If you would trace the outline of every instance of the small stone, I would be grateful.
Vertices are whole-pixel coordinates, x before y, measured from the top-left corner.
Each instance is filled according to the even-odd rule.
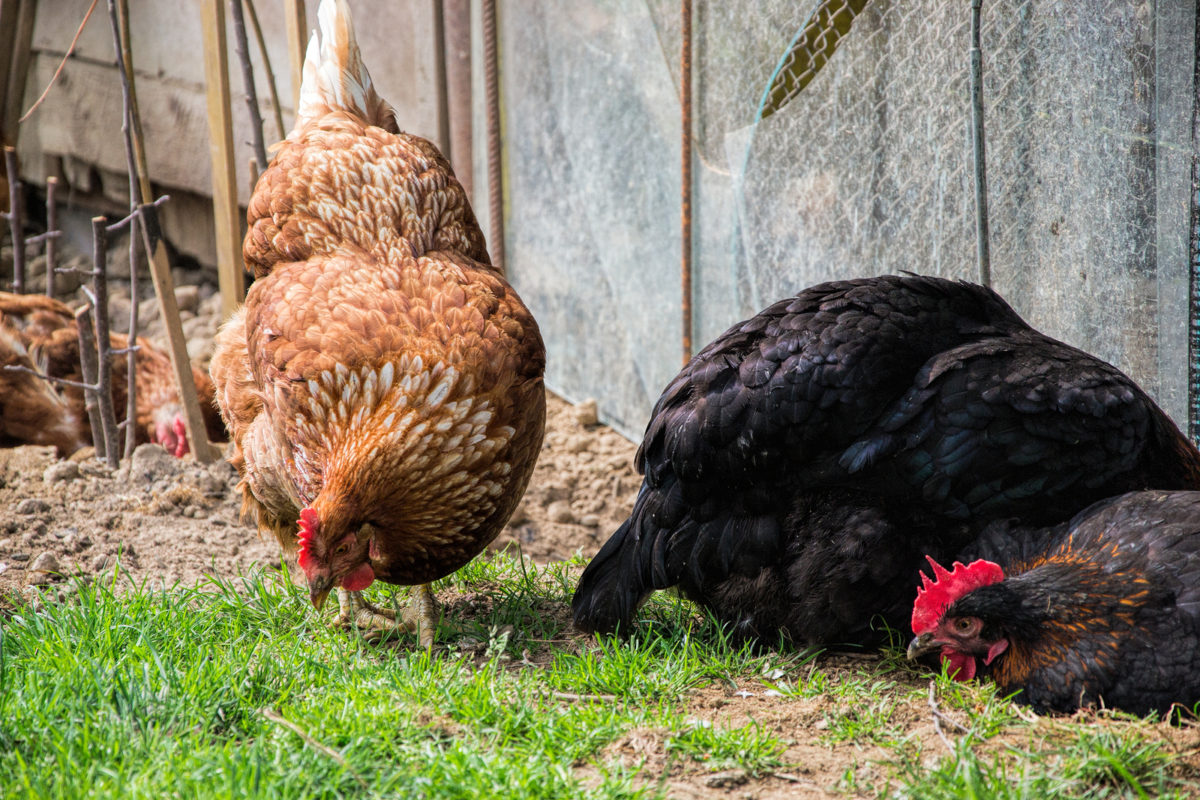
[[[15,508],[17,514],[28,515],[48,512],[51,506],[45,501],[38,498],[27,498],[20,501]]]
[[[112,562],[110,555],[102,554],[93,559],[91,566],[92,571],[98,573],[103,572]]]
[[[90,537],[74,532],[63,541],[64,548],[69,552],[73,552],[77,553],[92,546],[93,543]]]
[[[51,579],[50,574],[43,572],[32,572],[27,575],[26,584],[32,586],[45,585],[50,583]]]
[[[29,566],[28,569],[35,572],[60,573],[61,567],[57,558],[52,552],[46,551],[38,555]]]
[[[188,505],[183,510],[183,516],[193,518],[200,516],[201,512],[200,508],[194,505]]]
[[[52,533],[54,537],[60,539],[64,539],[78,532],[77,528],[71,527],[56,530]]]
[[[574,408],[574,412],[577,424],[584,427],[596,426],[599,422],[597,405],[595,399],[587,399],[577,404]]]
[[[191,312],[195,312],[199,304],[199,287],[195,285],[182,285],[175,288],[175,293],[176,301],[180,311]]]
[[[114,472],[106,463],[93,459],[89,459],[79,463],[79,471],[83,476],[95,478],[109,478],[113,476]]]
[[[566,448],[569,452],[578,454],[591,450],[591,437],[584,435],[580,435],[568,440]]]
[[[208,518],[207,521],[208,524],[216,526],[228,526],[230,523],[225,519],[219,516],[213,515]]]
[[[144,483],[151,483],[161,478],[165,475],[172,475],[176,473],[179,467],[178,460],[158,444],[149,443],[138,446],[134,451],[130,463],[129,477],[133,481]]]
[[[11,549],[14,545],[12,538],[6,538],[4,539],[0,539],[0,551],[6,551]]]
[[[745,785],[749,780],[748,774],[741,770],[730,770],[732,771],[719,772],[705,777],[703,782],[708,787],[730,789]]]
[[[53,464],[48,467],[43,474],[43,479],[45,483],[50,484],[75,480],[80,476],[80,467],[78,463],[67,461],[61,461]]]
[[[10,556],[11,559],[16,562],[26,562],[30,559],[30,555],[27,553],[21,552],[19,553],[15,553]]]
[[[551,503],[547,509],[547,514],[551,522],[563,524],[572,524],[576,522],[576,518],[568,501],[559,500]]]
[[[590,528],[599,528],[601,521],[599,516],[592,514],[582,516],[579,521],[581,525]]]

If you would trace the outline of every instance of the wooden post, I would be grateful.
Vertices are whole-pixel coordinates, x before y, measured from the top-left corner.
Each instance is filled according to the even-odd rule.
[[[90,306],[85,304],[74,312],[80,348],[80,359],[84,386],[85,406],[92,433],[92,439],[96,457],[102,459],[106,457],[102,423],[99,408],[97,383],[98,363],[95,336],[93,330],[93,323]]]
[[[241,258],[241,235],[237,200],[230,105],[230,86],[228,73],[224,7],[222,0],[202,0],[201,5],[210,138],[210,154],[212,165],[213,199],[218,274],[222,303],[222,315],[226,318],[232,315],[244,297],[244,270]]]
[[[4,150],[5,169],[8,183],[9,203],[8,218],[12,240],[13,264],[13,280],[12,289],[14,293],[23,294],[25,290],[25,257],[26,251],[23,227],[23,204],[22,187],[19,175],[19,166],[15,147],[5,145]]]
[[[54,297],[56,285],[57,251],[57,236],[49,236],[45,243],[45,292],[47,296]],[[46,198],[45,203],[47,232],[52,233],[58,231],[57,210],[57,197],[58,177],[51,176],[46,178]]]
[[[3,94],[3,107],[0,111],[3,143],[16,145],[18,136],[18,124],[31,55],[31,45],[37,5],[36,0],[0,0],[0,62],[4,62],[0,67],[0,90]]]
[[[150,270],[158,298],[180,401],[183,407],[189,446],[198,462],[210,463],[221,457],[221,450],[209,443],[191,369],[191,365],[174,292],[170,266],[157,218],[156,208],[150,204],[143,204],[140,208],[141,228],[146,251],[149,257]]]
[[[119,466],[120,452],[118,441],[118,428],[112,394],[111,361],[111,340],[108,317],[107,260],[108,243],[107,220],[104,216],[92,217],[93,239],[93,301],[95,305],[95,330],[98,355],[95,385],[97,389],[97,399],[104,440],[104,456],[109,467],[115,469]],[[129,419],[127,424],[134,425],[133,419]]]
[[[284,14],[293,87],[294,109],[298,109],[303,66],[308,40],[310,33],[307,29],[305,6],[303,0],[285,0],[284,4],[285,10]]]

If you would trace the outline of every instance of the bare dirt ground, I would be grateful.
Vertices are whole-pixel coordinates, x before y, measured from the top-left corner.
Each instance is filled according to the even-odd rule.
[[[207,573],[232,576],[258,565],[279,567],[278,546],[239,521],[240,498],[236,472],[224,461],[202,466],[190,456],[177,460],[156,445],[143,445],[115,473],[82,450],[75,459],[58,461],[49,447],[0,448],[0,605],[9,604],[13,595],[33,597],[32,587],[60,582],[62,574],[97,578],[113,568],[119,557],[122,580],[154,586],[193,585]],[[635,446],[607,427],[596,424],[594,405],[575,407],[550,394],[547,434],[534,476],[518,509],[492,546],[496,550],[519,542],[522,552],[540,562],[593,554],[627,514],[640,481],[632,466]],[[62,583],[58,591],[68,592],[70,583]]]

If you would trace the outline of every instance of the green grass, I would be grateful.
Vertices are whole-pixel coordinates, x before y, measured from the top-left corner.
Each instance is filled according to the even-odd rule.
[[[448,602],[433,654],[417,649],[408,637],[375,644],[330,627],[307,606],[305,593],[268,576],[170,590],[115,591],[104,585],[81,586],[64,602],[24,607],[0,621],[0,786],[5,797],[50,798],[103,797],[416,797],[627,798],[669,796],[668,779],[689,781],[701,791],[706,774],[734,769],[754,781],[787,781],[808,769],[791,748],[802,744],[827,750],[836,765],[812,779],[828,791],[915,797],[1145,797],[1188,793],[1193,763],[1160,742],[1180,729],[1128,718],[1034,721],[989,687],[937,679],[937,704],[962,727],[946,731],[952,751],[928,730],[927,678],[910,672],[896,653],[843,667],[832,660],[790,650],[736,647],[687,603],[664,594],[647,605],[638,633],[628,641],[580,639],[564,628],[573,575],[565,566],[535,568],[520,559],[504,555],[478,560],[439,587]],[[734,713],[715,712],[698,702],[702,696],[721,699]],[[373,595],[379,602],[406,602],[383,588]]]

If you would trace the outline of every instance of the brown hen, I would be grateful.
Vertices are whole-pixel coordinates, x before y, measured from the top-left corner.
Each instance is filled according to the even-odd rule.
[[[69,306],[43,295],[23,295],[0,292],[0,363],[25,366],[56,378],[82,383],[77,322]],[[54,386],[22,372],[0,372],[0,403],[4,410],[3,443],[9,446],[23,444],[52,444],[63,456],[93,442],[82,389],[66,384]],[[141,337],[135,357],[137,386],[135,417],[137,443],[157,442],[178,457],[188,453],[182,408],[169,357]],[[194,368],[192,372],[210,441],[225,441],[226,431],[214,403],[214,387],[206,374]],[[119,423],[124,418],[127,402],[127,357],[122,354],[112,359],[112,396]],[[128,337],[114,332],[110,337],[111,347],[117,351],[128,347]]]
[[[525,490],[544,431],[543,344],[530,311],[490,263],[483,237],[460,185],[436,147],[419,137],[399,132],[392,108],[376,94],[360,58],[345,0],[323,0],[319,10],[320,33],[308,45],[298,120],[257,185],[249,206],[243,257],[256,278],[243,307],[220,331],[211,369],[220,408],[233,434],[245,509],[299,561],[317,609],[332,588],[338,588],[341,624],[368,628],[417,630],[423,646],[433,644],[433,600],[427,583],[461,568],[496,536]],[[362,600],[360,592],[375,580],[416,586],[413,612],[400,622]]]

